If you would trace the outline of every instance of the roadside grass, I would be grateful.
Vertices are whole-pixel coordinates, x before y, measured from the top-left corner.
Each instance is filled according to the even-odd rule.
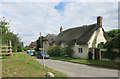
[[[71,62],[77,63],[90,65],[97,66],[105,67],[118,69],[118,63],[120,66],[120,63],[115,62],[111,61],[95,60],[81,59],[77,59],[69,57],[50,57],[50,59],[61,60]]]
[[[2,77],[45,77],[46,72],[52,72],[55,76],[56,77],[64,77],[64,78],[68,76],[66,75],[65,74],[49,68],[47,66],[44,70],[43,67],[43,65],[37,62],[34,58],[27,54],[22,52],[18,53],[14,53],[10,56],[3,56],[2,60],[1,58],[2,62]]]

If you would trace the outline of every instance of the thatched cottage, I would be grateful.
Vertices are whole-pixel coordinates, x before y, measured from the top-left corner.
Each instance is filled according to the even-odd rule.
[[[80,26],[75,28],[71,28],[64,31],[63,30],[61,26],[60,31],[60,32],[57,36],[55,35],[50,35],[54,37],[50,39],[50,36],[49,39],[47,37],[46,40],[45,39],[43,43],[45,50],[47,46],[47,49],[50,45],[50,43],[52,43],[51,45],[53,44],[58,45],[62,47],[64,47],[64,45],[68,45],[74,50],[73,57],[76,58],[88,59],[88,52],[91,51],[94,53],[93,59],[97,59],[101,58],[99,56],[99,49],[97,49],[97,45],[102,42],[105,42],[103,43],[107,42],[107,40],[105,32],[102,26],[102,18],[101,16],[97,17],[97,23],[89,25]]]

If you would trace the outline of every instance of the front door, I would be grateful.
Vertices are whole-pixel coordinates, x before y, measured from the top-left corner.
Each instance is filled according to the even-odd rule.
[[[99,54],[100,49],[96,48],[95,49],[95,60],[99,60],[100,59]]]

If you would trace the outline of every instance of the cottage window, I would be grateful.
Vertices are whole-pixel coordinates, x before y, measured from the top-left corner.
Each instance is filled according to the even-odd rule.
[[[82,53],[83,49],[82,48],[78,48],[78,52],[81,53]]]

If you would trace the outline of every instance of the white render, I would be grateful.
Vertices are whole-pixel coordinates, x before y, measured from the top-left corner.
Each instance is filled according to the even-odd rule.
[[[74,58],[82,58],[82,59],[88,59],[88,52],[89,52],[89,48],[96,48],[99,43],[102,42],[106,43],[108,41],[105,39],[104,34],[102,28],[98,28],[93,34],[91,37],[89,41],[88,44],[85,44],[85,45],[77,45],[76,44],[72,46],[73,51],[74,50],[74,54],[73,55]],[[83,52],[82,53],[79,53],[78,48],[82,48],[83,49]],[[93,51],[93,53],[95,52]],[[94,55],[94,54],[93,54]],[[93,56],[94,57],[94,56]]]
[[[72,48],[74,51],[73,56],[71,57],[76,58],[88,59],[88,55],[87,55],[89,50],[88,47],[88,45],[77,45],[75,44]],[[81,53],[79,53],[78,48],[82,48],[83,50],[83,52]]]
[[[94,47],[98,47],[96,46],[101,42],[102,42],[106,43],[107,41],[104,36],[104,34],[102,28],[98,28],[93,34],[88,43],[88,47],[90,48]]]

